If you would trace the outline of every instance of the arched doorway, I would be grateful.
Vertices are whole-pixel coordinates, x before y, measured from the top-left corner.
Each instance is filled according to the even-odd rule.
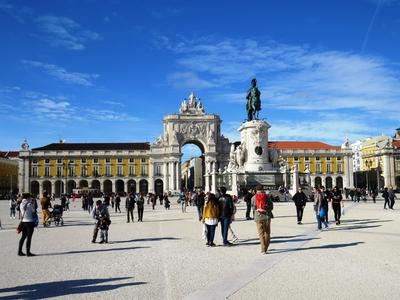
[[[333,188],[332,183],[332,178],[328,176],[325,180],[326,186],[327,189],[331,189]]]
[[[124,191],[124,181],[119,179],[119,180],[116,181],[116,193],[123,193]]]
[[[320,188],[322,185],[322,181],[321,177],[317,176],[316,178],[315,176],[314,185],[314,186]]]
[[[30,191],[32,194],[36,196],[39,195],[39,182],[37,181],[32,181],[30,185]]]
[[[48,195],[52,195],[52,186],[50,181],[44,181],[42,185],[43,189],[42,189],[44,194],[45,191],[46,193],[47,191]]]
[[[157,179],[154,184],[155,186],[155,194],[158,195],[163,195],[164,192],[163,187],[163,181],[161,179]]]
[[[128,192],[131,193],[136,193],[136,181],[131,179],[131,180],[128,181]]]
[[[187,140],[181,148],[182,157],[181,162],[181,186],[182,190],[187,191],[193,191],[197,189],[204,190],[205,185],[204,182],[205,169],[204,154],[204,147],[202,143],[198,141],[194,140]]]
[[[139,181],[139,192],[142,193],[147,194],[148,192],[148,184],[147,180],[143,179]]]
[[[395,180],[395,184],[397,189],[400,189],[400,176],[396,176]]]
[[[55,193],[56,197],[60,197],[64,190],[64,182],[60,180],[57,180],[55,183]]]
[[[104,191],[102,191],[106,194],[111,194],[112,192],[112,184],[111,180],[107,180],[109,179],[105,180],[103,184],[104,188]]]
[[[91,187],[92,189],[96,189],[100,191],[101,189],[100,181],[98,180],[93,180],[91,183]]]
[[[88,183],[87,180],[80,180],[79,183],[79,188],[87,188],[88,187]]]
[[[67,184],[67,193],[69,194],[73,193],[73,189],[77,188],[76,187],[76,182],[73,180],[69,180]]]
[[[343,189],[343,178],[340,176],[336,178],[336,187],[340,189]]]

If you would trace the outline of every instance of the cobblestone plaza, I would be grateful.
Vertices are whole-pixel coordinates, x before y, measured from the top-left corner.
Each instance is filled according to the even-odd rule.
[[[327,299],[397,299],[400,292],[400,236],[399,232],[400,218],[399,210],[383,210],[383,201],[354,204],[345,201],[345,212],[340,227],[332,224],[328,230],[317,231],[311,203],[307,205],[302,225],[297,225],[294,203],[276,203],[274,210],[275,217],[272,221],[272,241],[268,255],[260,255],[258,239],[254,222],[244,220],[245,209],[243,203],[239,203],[236,221],[231,226],[240,239],[231,247],[221,247],[220,227],[217,228],[216,237],[217,248],[208,248],[201,238],[202,226],[198,221],[196,207],[188,207],[187,213],[182,213],[174,198],[171,210],[167,211],[158,205],[154,211],[146,204],[143,223],[126,223],[125,213],[111,213],[112,223],[109,234],[109,244],[90,244],[93,223],[88,214],[80,209],[80,199],[71,205],[71,211],[65,212],[65,226],[44,228],[40,226],[33,234],[32,249],[36,257],[20,257],[16,255],[19,236],[14,232],[18,221],[8,219],[8,202],[0,200],[0,215],[3,225],[0,235],[1,246],[0,299],[44,299],[51,298],[74,299],[246,299],[320,299],[322,294]]]

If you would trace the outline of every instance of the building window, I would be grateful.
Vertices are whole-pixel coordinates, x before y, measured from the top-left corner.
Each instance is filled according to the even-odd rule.
[[[327,173],[331,173],[331,165],[329,162],[327,165],[327,170],[326,171]]]
[[[93,166],[93,176],[95,176],[95,177],[99,176],[99,166],[95,165],[97,166]]]
[[[316,165],[316,173],[321,173],[321,165],[322,164],[318,163]]]
[[[98,163],[99,162],[98,158],[95,158],[93,159],[94,163]]]
[[[144,163],[146,163],[146,158],[141,158],[141,162]]]
[[[146,165],[142,165],[141,168],[141,175],[143,176],[147,176],[147,166]]]
[[[135,166],[134,165],[130,165],[129,168],[129,176],[135,176]]]
[[[45,163],[48,164],[50,163],[50,159],[45,159]]]
[[[37,177],[38,175],[38,169],[35,165],[33,168],[32,166],[32,175],[33,177]]]
[[[81,161],[82,163],[86,163],[87,160],[84,158],[82,158]]]
[[[157,165],[156,168],[156,176],[161,176],[162,175],[161,170],[162,165],[161,167],[161,165]]]
[[[61,177],[62,175],[62,168],[63,167],[59,166],[57,168],[57,177]]]
[[[342,157],[338,156],[340,157],[337,157],[337,160],[340,161],[342,160]]]
[[[69,159],[69,163],[74,163],[74,160],[72,158],[70,161]]]
[[[118,165],[117,168],[117,176],[123,176],[123,165]]]
[[[123,159],[122,158],[118,158],[117,161],[118,163],[122,163],[123,161]]]
[[[37,159],[33,159],[32,163],[35,164],[39,163],[38,162],[38,160]]]
[[[73,177],[75,176],[75,167],[73,166],[69,166],[68,169],[68,176]]]
[[[299,159],[296,155],[294,158],[294,161],[298,161]]]
[[[326,158],[328,161],[332,159],[330,158],[332,157],[328,156]]]
[[[130,163],[134,163],[134,158],[130,158],[129,161]]]
[[[50,167],[46,166],[45,169],[45,174],[43,174],[47,177],[51,176],[50,175]]]
[[[110,158],[106,158],[106,163],[110,163]]]
[[[105,167],[105,171],[106,175],[105,173],[106,176],[111,176],[111,166],[110,165],[106,165]]]
[[[307,156],[305,156],[305,161],[309,161],[309,157]]]
[[[62,159],[57,159],[57,163],[60,164],[62,163]]]
[[[342,173],[343,172],[342,165],[343,164],[337,164],[337,173]]]
[[[87,167],[86,166],[82,166],[81,172],[81,176],[85,176],[83,177],[87,176]]]
[[[320,159],[320,157],[318,156],[316,156],[316,160],[319,161]]]
[[[305,170],[303,171],[310,170],[310,165],[311,164],[307,163],[305,165]]]

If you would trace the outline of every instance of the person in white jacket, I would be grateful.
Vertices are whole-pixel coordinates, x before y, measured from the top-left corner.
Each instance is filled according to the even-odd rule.
[[[36,213],[36,208],[34,204],[31,195],[28,193],[24,193],[22,201],[20,205],[20,209],[22,218],[22,224],[23,226],[22,231],[22,235],[19,242],[18,253],[19,256],[36,256],[30,251],[31,245],[31,241],[34,230],[35,225],[34,224],[34,213]],[[26,238],[27,242],[26,243],[26,254],[22,252],[22,248]]]

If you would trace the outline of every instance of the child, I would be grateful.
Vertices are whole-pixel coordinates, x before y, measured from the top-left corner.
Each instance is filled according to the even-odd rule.
[[[100,243],[108,243],[108,233],[109,225],[111,224],[111,220],[106,216],[105,215],[101,215],[99,222],[100,236]]]
[[[164,205],[166,210],[169,210],[170,206],[170,202],[167,196],[164,196]]]

